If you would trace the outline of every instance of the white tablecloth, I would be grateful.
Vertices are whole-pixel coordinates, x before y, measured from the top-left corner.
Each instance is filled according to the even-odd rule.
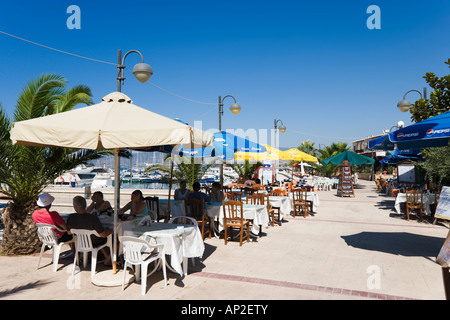
[[[199,228],[191,225],[185,225],[182,235],[177,228],[178,224],[160,223],[154,222],[149,226],[141,226],[139,224],[143,217],[137,217],[133,219],[118,222],[117,231],[118,236],[134,236],[138,237],[145,236],[155,237],[158,243],[164,244],[165,254],[172,256],[170,266],[180,275],[187,274],[187,258],[202,257],[205,248]],[[112,226],[110,217],[105,217],[100,219],[104,225]],[[122,247],[121,245],[118,252],[122,252]],[[182,267],[184,265],[184,271]]]
[[[426,215],[431,215],[431,210],[430,205],[435,203],[435,195],[431,193],[432,194],[425,194],[427,193],[423,194],[423,210]],[[396,212],[400,214],[401,213],[401,209],[400,207],[401,203],[406,203],[406,193],[398,193],[396,199],[394,207],[395,207]]]
[[[271,206],[274,207],[280,208],[280,219],[282,219],[286,216],[289,216],[292,210],[292,204],[290,199],[286,196],[271,196],[270,195],[269,200]]]
[[[259,226],[268,227],[269,220],[267,211],[267,207],[263,205],[259,205],[243,204],[244,216],[243,214],[244,219],[253,220],[253,223],[251,228],[251,232],[255,234],[259,234]],[[205,203],[205,207],[207,216],[214,218],[218,217],[219,225],[219,231],[223,231],[223,219],[224,215],[223,212],[222,203],[216,202],[209,203]]]

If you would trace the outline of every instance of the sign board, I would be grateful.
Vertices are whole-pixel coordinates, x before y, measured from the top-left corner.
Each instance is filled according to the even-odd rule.
[[[351,165],[345,164],[341,165],[340,166],[340,173],[339,182],[337,188],[337,195],[341,196],[354,196],[354,192],[352,176],[350,166]]]
[[[450,187],[446,186],[445,185],[442,189],[436,209],[435,216],[435,218],[450,220]]]
[[[445,241],[437,257],[436,262],[440,264],[443,267],[448,267],[450,262],[450,232],[449,232]]]
[[[416,165],[410,164],[399,164],[397,165],[398,169],[398,182],[401,183],[416,183],[415,166]]]

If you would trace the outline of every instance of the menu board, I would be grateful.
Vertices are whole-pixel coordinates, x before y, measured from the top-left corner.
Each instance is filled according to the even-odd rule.
[[[445,219],[450,220],[450,187],[444,186],[442,189],[438,202],[436,209],[435,216],[435,218]]]
[[[337,195],[341,196],[354,196],[354,190],[352,176],[351,172],[350,165],[346,164],[342,164],[341,166],[340,164],[340,173],[339,182],[337,188]]]

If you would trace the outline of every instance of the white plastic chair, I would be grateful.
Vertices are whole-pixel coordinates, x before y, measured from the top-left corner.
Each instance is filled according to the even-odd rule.
[[[99,250],[107,246],[110,248],[110,253],[112,257],[113,253],[112,236],[113,235],[109,235],[105,244],[95,247],[92,244],[91,235],[100,236],[95,230],[75,229],[71,229],[71,233],[75,235],[77,240],[76,243],[76,249],[72,274],[74,274],[76,265],[78,260],[78,253],[83,251],[83,267],[86,268],[87,262],[87,257],[89,252],[93,253],[92,254],[91,261],[91,277],[95,275],[96,266],[97,260],[97,255]]]
[[[156,244],[151,244],[144,240],[135,237],[121,236],[118,240],[123,244],[124,260],[125,260],[124,267],[124,274],[122,286],[122,290],[124,290],[126,275],[127,264],[140,266],[140,268],[136,267],[135,275],[137,282],[141,276],[141,294],[145,296],[147,283],[147,277],[154,273],[160,265],[162,260],[162,264],[164,279],[164,285],[167,286],[166,267],[164,252],[164,244]],[[148,275],[147,273],[149,263],[159,260],[154,269]]]
[[[56,234],[53,229],[61,230],[54,225],[41,223],[36,223],[38,236],[40,240],[43,244],[42,245],[37,267],[39,269],[40,262],[43,254],[45,246],[52,248],[52,253],[53,271],[56,272],[58,267],[58,263],[59,257],[61,250],[62,244],[68,244],[74,242],[73,238],[71,241],[63,242],[59,242]]]
[[[197,220],[191,217],[187,216],[176,216],[178,217],[174,217],[169,220],[168,223],[179,224],[187,224],[191,225],[198,226]]]

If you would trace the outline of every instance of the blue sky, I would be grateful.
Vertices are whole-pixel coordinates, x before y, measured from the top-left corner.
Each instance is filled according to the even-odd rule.
[[[350,144],[354,140],[378,134],[401,121],[410,124],[409,113],[400,113],[396,105],[406,91],[413,89],[422,90],[426,85],[423,77],[427,71],[442,76],[450,73],[444,62],[450,57],[450,1],[319,1],[152,1],[55,1],[4,2],[0,14],[0,30],[48,46],[91,58],[117,63],[117,51],[139,50],[155,72],[149,82],[182,97],[211,104],[194,103],[169,94],[148,83],[140,84],[128,70],[122,92],[131,97],[135,104],[171,118],[180,118],[192,125],[195,120],[201,120],[203,129],[218,128],[218,96],[234,95],[243,108],[237,116],[228,111],[233,99],[225,99],[225,111],[222,120],[224,129],[273,129],[274,119],[281,119],[288,130],[280,136],[279,147],[294,147],[309,139],[318,147],[341,141]],[[59,73],[69,80],[69,85],[85,84],[91,87],[96,104],[104,96],[116,90],[116,66],[89,61],[49,50],[0,34],[0,101],[7,112],[12,115],[17,97],[27,82],[43,73]],[[68,5],[78,5],[81,10],[81,30],[69,30],[65,24],[70,15],[66,12]],[[370,5],[377,5],[381,11],[381,29],[367,29],[366,22],[371,14],[365,12]],[[130,54],[124,62],[129,70],[139,61],[138,55]],[[412,92],[407,98],[413,101],[420,97]]]

